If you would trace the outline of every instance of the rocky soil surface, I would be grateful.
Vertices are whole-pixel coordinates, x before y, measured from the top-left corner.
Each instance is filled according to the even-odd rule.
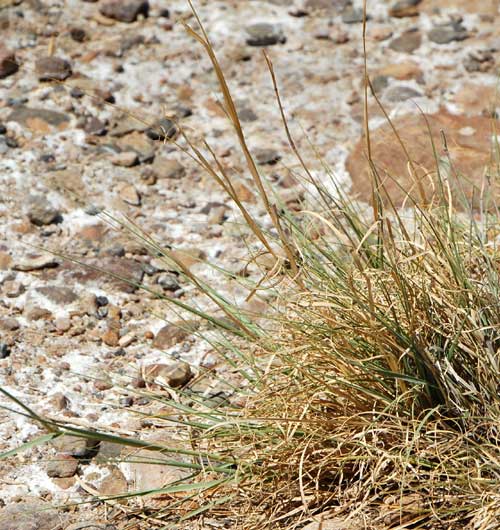
[[[102,428],[120,435],[175,442],[180,433],[147,415],[172,413],[146,396],[150,387],[179,388],[190,382],[200,398],[217,402],[234,399],[232,392],[199,378],[201,368],[211,368],[228,381],[233,376],[227,366],[219,365],[208,344],[197,337],[197,325],[171,326],[179,317],[152,293],[77,264],[78,260],[131,279],[175,300],[204,304],[183,278],[146,252],[145,245],[101,216],[102,209],[125,215],[167,248],[176,248],[182,261],[229,296],[240,297],[238,285],[215,274],[204,262],[209,260],[236,272],[245,268],[245,232],[234,209],[215,182],[180,150],[161,141],[173,124],[166,117],[174,117],[195,142],[205,138],[223,162],[256,217],[263,214],[230,125],[221,109],[215,75],[201,47],[185,32],[182,21],[196,25],[186,0],[0,0],[0,385],[38,413],[85,428]],[[261,170],[287,204],[299,204],[304,191],[292,174],[297,164],[287,145],[262,49],[271,55],[296,142],[317,177],[326,181],[325,162],[342,187],[364,201],[369,191],[362,141],[363,100],[362,1],[352,0],[197,0],[196,4],[230,84],[242,123]],[[454,166],[469,177],[467,186],[480,185],[491,147],[500,53],[499,0],[368,0],[367,59],[374,91],[405,139],[422,176],[435,165],[422,111],[428,114],[440,157],[444,152],[440,131],[444,129]],[[93,493],[110,494],[157,487],[183,474],[181,470],[146,464],[109,463],[105,457],[119,459],[124,454],[112,443],[95,447],[70,437],[0,461],[0,530],[155,528],[118,505],[75,504],[64,509],[52,507],[89,499]],[[405,159],[372,96],[373,149],[381,168],[390,168],[400,181],[411,187]],[[0,452],[8,451],[44,432],[25,417],[5,409],[0,410]],[[199,522],[204,528],[231,527],[223,519]],[[44,252],[43,248],[74,257],[75,263]],[[405,199],[398,186],[388,183],[400,203]],[[9,399],[1,397],[2,406],[19,410]]]

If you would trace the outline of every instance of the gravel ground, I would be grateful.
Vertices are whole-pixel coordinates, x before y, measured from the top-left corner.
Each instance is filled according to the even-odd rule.
[[[105,428],[119,434],[173,441],[179,433],[143,419],[139,413],[156,412],[159,404],[138,397],[126,386],[142,386],[149,373],[173,386],[185,384],[203,367],[213,367],[215,359],[209,345],[189,332],[178,332],[167,323],[179,317],[152,295],[39,250],[47,248],[134,279],[175,299],[205,305],[190,286],[121,230],[114,230],[97,214],[102,208],[126,215],[165,246],[179,249],[192,270],[238,301],[241,293],[237,285],[217,275],[203,261],[208,260],[236,272],[245,267],[245,232],[234,209],[217,185],[178,149],[155,138],[153,131],[166,116],[174,116],[195,142],[206,138],[239,186],[251,211],[266,222],[228,121],[220,107],[215,75],[201,47],[186,32],[181,21],[196,25],[186,1],[109,0],[87,1],[0,0],[0,385],[42,415],[73,422],[76,426]],[[369,193],[361,139],[363,112],[363,71],[361,2],[345,0],[201,0],[195,3],[227,76],[247,135],[263,175],[272,180],[285,203],[298,203],[304,191],[291,176],[297,163],[287,146],[262,49],[271,55],[296,142],[318,178],[326,182],[324,163],[330,166],[339,185],[364,201]],[[498,0],[369,0],[367,39],[370,72],[374,90],[412,148],[421,168],[433,167],[433,161],[423,129],[422,111],[432,115],[433,132],[445,131],[458,168],[479,184],[489,154],[500,48]],[[179,470],[152,469],[145,464],[106,464],[100,456],[117,454],[112,444],[98,450],[68,439],[57,446],[44,446],[2,461],[0,471],[0,530],[152,528],[116,509],[87,504],[41,512],[38,508],[87,499],[92,490],[104,493],[150,488],[178,476]],[[372,98],[371,126],[381,128],[374,135],[374,149],[382,162],[396,170],[401,182],[408,182],[405,160],[398,149],[387,148],[391,141],[383,115]],[[8,410],[0,410],[0,452],[8,451],[42,433],[35,424]],[[228,391],[200,381],[197,391],[205,399],[233,399]],[[205,528],[230,527],[220,520],[200,522]],[[233,377],[227,366],[215,366],[220,376]],[[16,517],[22,512],[29,515],[20,523]],[[2,397],[0,404],[17,408]]]

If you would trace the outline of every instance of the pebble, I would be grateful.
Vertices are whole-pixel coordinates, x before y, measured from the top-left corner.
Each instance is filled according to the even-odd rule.
[[[168,291],[175,291],[180,288],[180,286],[177,275],[169,273],[161,273],[157,279],[157,283],[162,286],[162,288]]]
[[[398,0],[393,6],[389,8],[389,15],[398,18],[417,16],[419,13],[418,7],[422,0]]]
[[[422,93],[410,87],[406,86],[395,86],[390,88],[384,93],[384,97],[387,101],[392,102],[398,102],[405,101],[409,99],[418,97],[422,97]]]
[[[286,42],[286,38],[281,28],[277,25],[261,22],[246,27],[246,31],[248,35],[246,42],[249,46],[269,46],[278,44],[282,44]]]
[[[275,150],[271,148],[264,148],[262,149],[255,149],[254,154],[258,164],[263,165],[273,165],[277,163],[281,159],[281,155]]]
[[[174,159],[168,159],[161,157],[156,157],[154,163],[153,161],[152,167],[156,174],[158,178],[163,179],[181,179],[186,175],[186,171],[184,166],[178,161]]]
[[[111,382],[102,380],[98,380],[94,382],[94,388],[98,391],[105,391],[110,389],[114,386]]]
[[[97,136],[103,136],[107,134],[107,128],[105,123],[97,118],[93,116],[86,120],[84,127],[85,132],[92,135]],[[73,91],[72,89],[72,96],[75,97]],[[80,97],[82,96],[77,96]]]
[[[15,57],[15,53],[4,45],[0,43],[0,79],[7,77],[17,72],[19,68]]]
[[[135,206],[141,206],[141,197],[139,193],[133,185],[129,184],[121,188],[119,192],[120,198],[126,203]]]
[[[101,338],[104,344],[108,346],[113,347],[118,346],[120,338],[119,333],[116,329],[108,329],[102,334]]]
[[[342,16],[342,20],[345,24],[349,24],[362,23],[363,21],[363,9],[357,8],[349,7],[343,11]],[[367,13],[367,20],[371,19]]]
[[[50,402],[53,407],[58,411],[66,410],[67,409],[69,405],[69,401],[67,397],[63,394],[59,392],[55,394],[53,394],[50,398]]]
[[[94,452],[98,445],[97,441],[66,434],[57,438],[50,443],[57,450],[59,454],[70,455],[77,458],[81,458],[87,456],[93,452]]]
[[[9,345],[8,345],[4,342],[0,342],[0,359],[4,359],[10,356],[11,352]]]
[[[61,219],[61,213],[44,195],[32,195],[27,198],[26,213],[32,224],[39,226],[48,225],[58,221]]]
[[[33,108],[20,105],[15,107],[5,121],[14,121],[32,130],[46,132],[50,132],[52,126],[53,127],[62,130],[69,124],[70,118],[67,114],[60,112],[42,108]]]
[[[35,64],[35,68],[39,81],[63,81],[72,75],[72,69],[70,64],[67,60],[54,56],[44,57],[37,60]]]
[[[48,476],[52,478],[65,478],[72,477],[76,472],[78,468],[79,463],[77,459],[70,455],[65,454],[61,454],[56,456],[56,458],[48,462],[46,471]]]
[[[422,42],[422,37],[419,31],[408,31],[392,40],[389,44],[389,48],[395,51],[405,53],[411,53],[420,47]]]
[[[19,329],[20,328],[20,324],[18,320],[12,317],[8,317],[0,319],[0,329],[4,330],[5,331],[15,331]]]
[[[34,289],[52,302],[58,305],[64,306],[68,305],[72,303],[78,299],[77,295],[71,288],[62,286],[54,285],[47,285]]]
[[[182,323],[179,323],[179,325],[169,324],[161,328],[154,338],[153,343],[153,347],[159,349],[164,350],[169,348],[185,340],[190,334],[189,332],[182,328],[178,326],[182,326],[184,327]]]
[[[57,317],[54,322],[54,324],[56,328],[59,332],[63,332],[63,333],[67,331],[71,328],[71,320],[67,317]]]
[[[150,127],[145,130],[146,135],[152,140],[157,141],[167,141],[173,139],[177,135],[178,131],[175,123],[167,118],[163,118],[158,120]]]
[[[12,263],[12,258],[8,253],[1,251],[0,252],[0,271],[3,270],[7,270],[11,267]]]
[[[103,2],[99,9],[100,13],[106,17],[122,22],[129,23],[136,21],[139,15],[148,16],[149,8],[149,2],[146,0],[108,0]]]
[[[107,467],[110,472],[105,478],[100,481],[97,487],[101,495],[108,496],[118,495],[127,493],[128,489],[128,484],[126,479],[124,475],[121,471],[117,466],[112,465]],[[136,482],[134,479],[134,485]]]
[[[120,348],[125,348],[131,345],[136,339],[136,335],[134,331],[131,331],[119,338],[118,345]]]
[[[442,26],[434,28],[428,32],[428,36],[429,40],[437,44],[446,44],[450,43],[454,41],[463,41],[469,37],[469,33],[463,27],[458,24],[454,24],[449,26]]]
[[[56,258],[51,255],[47,254],[39,255],[28,254],[17,260],[13,261],[12,268],[15,270],[24,271],[26,272],[48,268],[56,267],[58,264]]]
[[[85,41],[87,37],[87,33],[86,32],[83,28],[78,27],[74,27],[70,29],[70,35],[72,39],[76,42],[81,43]]]
[[[139,158],[137,153],[133,151],[123,151],[125,152],[118,153],[110,157],[111,163],[116,166],[127,167],[133,167],[139,163]]]
[[[475,52],[470,52],[467,57],[464,61],[464,66],[467,72],[482,72],[482,73],[491,71],[495,65],[495,57],[491,52],[487,51],[477,51]]]
[[[155,144],[145,135],[136,131],[122,137],[117,142],[119,148],[122,152],[127,151],[133,151],[138,154],[139,163],[148,163],[154,160],[155,154]]]
[[[25,287],[20,281],[14,280],[8,280],[4,282],[2,290],[5,295],[9,298],[16,298],[25,292]]]
[[[373,78],[372,83],[372,87],[374,91],[377,95],[383,91],[388,85],[389,84],[389,80],[388,76],[384,75],[378,75]]]
[[[194,376],[189,364],[185,362],[180,361],[175,363],[167,365],[165,364],[155,364],[145,367],[145,375],[146,379],[156,382],[164,383],[173,388],[178,388],[187,384]]]

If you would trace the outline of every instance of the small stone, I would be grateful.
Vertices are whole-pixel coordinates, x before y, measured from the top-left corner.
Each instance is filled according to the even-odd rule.
[[[281,155],[275,150],[271,148],[266,148],[262,149],[255,149],[255,157],[259,165],[273,165],[277,163],[281,159]]]
[[[128,489],[128,486],[126,478],[117,466],[112,466],[110,470],[110,474],[101,481],[97,487],[101,495],[108,496],[118,495],[127,493]]]
[[[349,7],[343,11],[342,16],[342,21],[347,24],[362,23],[364,15],[363,10],[357,8]],[[370,18],[367,14],[367,21]]]
[[[156,335],[153,341],[153,347],[164,350],[169,348],[179,343],[184,341],[190,334],[189,332],[176,325],[170,324],[161,328],[159,332]],[[182,323],[179,325],[182,326]]]
[[[29,254],[18,260],[14,261],[12,269],[26,272],[48,268],[56,267],[58,263],[54,257],[50,255],[46,254],[42,255],[33,255]]]
[[[122,200],[128,204],[135,206],[141,206],[141,197],[136,188],[133,185],[129,184],[120,189],[119,195]]]
[[[154,160],[155,156],[155,144],[145,135],[138,132],[133,132],[120,138],[117,143],[119,149],[123,152],[133,151],[138,154],[139,163],[148,163]]]
[[[130,407],[133,405],[134,401],[132,397],[128,396],[127,396],[119,399],[119,402],[120,406],[125,407]]]
[[[25,289],[24,285],[20,281],[14,280],[8,280],[4,282],[2,290],[5,295],[9,298],[16,298],[24,293]]]
[[[405,101],[409,99],[418,97],[422,97],[422,94],[416,90],[410,87],[404,86],[395,86],[387,90],[384,95],[385,99],[390,102],[398,102]]]
[[[72,477],[76,473],[79,464],[77,459],[70,455],[65,454],[61,454],[56,456],[55,460],[50,460],[47,465],[47,475],[50,477],[65,478]]]
[[[125,348],[131,345],[136,339],[137,338],[135,332],[131,331],[132,332],[127,333],[119,339],[118,344],[119,347],[120,345],[120,348]]]
[[[68,287],[59,286],[53,285],[48,285],[34,289],[52,302],[58,305],[65,306],[70,304],[79,299],[77,295],[73,290]]]
[[[384,75],[376,75],[378,76],[374,77],[371,84],[372,84],[373,91],[378,95],[380,93],[387,87],[389,83],[389,79],[388,76]]]
[[[398,18],[417,16],[419,13],[418,5],[420,4],[422,0],[398,0],[389,10],[389,15]]]
[[[419,66],[415,63],[411,61],[403,62],[394,64],[390,64],[382,68],[378,72],[379,76],[392,77],[399,80],[418,79],[422,79],[423,73]]]
[[[258,120],[258,117],[254,110],[248,107],[242,107],[242,108],[238,110],[238,114],[239,118],[242,122],[247,123],[253,122]]]
[[[437,44],[447,44],[454,41],[463,41],[469,37],[469,33],[459,24],[453,24],[449,26],[438,27],[434,28],[428,32],[428,36],[429,40]]]
[[[198,264],[202,262],[206,259],[206,255],[204,251],[200,249],[196,248],[184,248],[186,249],[170,250],[168,255],[177,262],[184,267],[189,269],[193,266]]]
[[[178,132],[174,122],[166,118],[162,118],[154,123],[152,126],[146,129],[145,133],[151,140],[158,141],[166,141],[170,140],[174,138]]]
[[[267,46],[286,43],[286,39],[281,28],[279,26],[267,23],[257,23],[246,27],[247,36],[246,43],[251,46]]]
[[[11,352],[10,348],[6,343],[2,342],[0,342],[0,359],[4,359],[10,356]]]
[[[96,297],[95,298],[95,304],[99,307],[107,306],[109,303],[109,301],[107,297],[105,296],[98,296]]]
[[[110,157],[110,160],[113,165],[124,167],[132,167],[138,164],[139,158],[136,152],[132,151],[126,151],[124,152],[118,153]]]
[[[157,283],[162,286],[162,288],[168,291],[175,291],[181,287],[179,283],[178,278],[175,274],[168,273],[164,273],[159,275],[157,279]]]
[[[87,36],[86,31],[82,28],[78,27],[74,27],[70,29],[70,35],[72,39],[76,42],[80,42],[78,43],[84,42]]]
[[[11,266],[13,261],[11,256],[6,252],[0,251],[0,270],[8,270]]]
[[[84,457],[93,452],[97,446],[97,441],[66,434],[60,437],[59,437],[52,441],[53,447],[61,454],[70,455],[79,458]]]
[[[130,23],[136,21],[139,15],[148,16],[149,8],[149,2],[146,0],[106,0],[100,7],[100,13],[109,18],[123,22]]]
[[[208,214],[207,223],[210,225],[219,225],[223,223],[227,218],[227,212],[228,208],[225,206],[219,206],[211,209],[209,216]]]
[[[306,0],[304,6],[306,9],[317,10],[332,10],[333,13],[340,12],[351,4],[353,0]],[[286,6],[288,3],[286,0]]]
[[[488,51],[478,51],[474,52],[470,52],[468,56],[464,61],[464,66],[467,72],[481,72],[483,73],[488,72],[494,68],[495,64],[495,59],[492,53]]]
[[[64,59],[54,56],[44,57],[36,61],[35,68],[39,81],[63,81],[72,75],[72,71],[70,63]]]
[[[178,388],[184,386],[192,379],[194,375],[188,363],[180,361],[170,365],[162,364],[156,364],[146,367],[145,372],[146,379],[154,381],[154,382],[163,383],[173,388]]]
[[[16,106],[6,120],[7,121],[14,121],[28,128],[37,132],[47,133],[51,131],[51,127],[61,130],[65,129],[68,125],[70,120],[69,116],[63,113],[46,109],[33,108],[21,106]]]
[[[4,330],[5,331],[15,331],[19,329],[20,328],[20,324],[18,320],[14,318],[10,317],[8,317],[0,319],[0,329]]]
[[[29,306],[25,308],[24,313],[25,317],[30,321],[51,320],[53,316],[51,312],[47,309],[36,306]]]
[[[59,392],[51,396],[49,402],[56,410],[60,411],[65,410],[68,408],[69,402],[68,398],[63,394]]]
[[[389,44],[389,48],[395,51],[405,53],[411,53],[420,47],[422,42],[422,38],[420,32],[416,31],[407,31],[400,36],[392,40]]]
[[[4,78],[13,74],[17,72],[18,68],[14,52],[6,47],[2,44],[0,44],[0,79]]]
[[[61,219],[60,211],[53,206],[44,195],[32,195],[28,197],[26,211],[28,217],[32,224],[39,226],[48,225],[58,221]]]
[[[114,329],[109,329],[104,332],[104,333],[101,338],[104,343],[105,344],[112,347],[118,346],[120,337],[118,331]]]
[[[173,179],[180,179],[184,177],[186,173],[185,167],[178,161],[174,159],[166,159],[162,157],[156,157],[152,167],[156,174],[158,178]]]
[[[54,322],[54,324],[57,330],[58,331],[63,333],[67,331],[71,328],[71,320],[67,317],[57,317]]]
[[[102,136],[106,135],[107,131],[106,124],[97,118],[95,117],[90,117],[85,123],[84,127],[84,131],[89,134],[96,136]]]
[[[255,196],[246,184],[241,180],[239,179],[233,183],[233,188],[239,200],[243,202],[248,202],[252,203],[255,202]]]
[[[110,389],[114,386],[113,385],[110,381],[98,380],[94,382],[94,388],[98,391],[105,391]]]

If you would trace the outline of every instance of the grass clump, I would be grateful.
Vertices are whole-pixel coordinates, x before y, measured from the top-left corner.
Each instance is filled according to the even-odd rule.
[[[500,343],[499,248],[500,220],[493,196],[488,199],[488,181],[482,189],[481,210],[464,214],[449,190],[450,175],[442,177],[436,154],[435,195],[427,198],[421,182],[415,182],[418,200],[408,192],[405,211],[394,208],[382,182],[392,176],[379,174],[370,153],[369,132],[366,128],[368,162],[371,166],[373,198],[370,208],[353,202],[341,190],[314,179],[294,142],[279,95],[270,59],[266,56],[288,140],[302,170],[296,176],[310,189],[300,209],[288,209],[261,176],[248,148],[228,86],[199,19],[200,32],[186,28],[207,51],[219,81],[223,103],[272,229],[265,229],[239,197],[230,177],[207,143],[198,148],[183,132],[175,143],[219,183],[239,209],[254,238],[248,261],[256,264],[265,253],[272,263],[257,281],[247,281],[248,299],[264,294],[274,302],[265,319],[233,303],[185,267],[180,260],[129,221],[117,222],[207,296],[209,309],[191,308],[180,301],[171,300],[181,311],[193,313],[220,331],[217,337],[206,335],[228,363],[238,368],[244,387],[241,408],[208,407],[178,391],[170,401],[163,396],[149,396],[172,405],[179,413],[179,424],[188,434],[190,450],[178,452],[192,459],[190,480],[166,486],[161,492],[177,500],[155,512],[152,522],[181,521],[208,511],[231,522],[231,528],[300,528],[311,521],[336,520],[341,528],[498,529],[500,516]],[[57,435],[64,431],[171,454],[170,448],[69,427],[57,422],[42,420]],[[437,150],[429,137],[429,149]]]

